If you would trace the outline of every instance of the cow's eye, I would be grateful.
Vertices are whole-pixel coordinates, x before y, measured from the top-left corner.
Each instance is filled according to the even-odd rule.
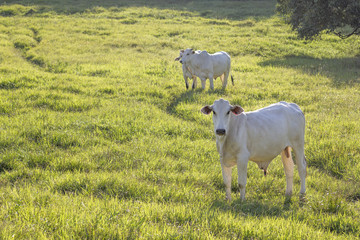
[[[213,114],[216,115],[216,113],[217,112],[213,111]]]
[[[230,113],[230,111],[228,111],[227,114],[228,116]]]

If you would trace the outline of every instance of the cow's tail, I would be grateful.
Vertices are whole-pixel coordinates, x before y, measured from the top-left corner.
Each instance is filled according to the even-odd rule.
[[[232,85],[234,86],[234,79],[232,75],[231,76]]]

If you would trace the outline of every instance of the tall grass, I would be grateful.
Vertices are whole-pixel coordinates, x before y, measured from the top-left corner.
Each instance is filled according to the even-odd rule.
[[[354,36],[345,40],[324,33],[317,41],[310,42],[297,39],[295,33],[278,17],[273,15],[275,1],[132,1],[75,1],[8,1],[0,6],[0,239],[120,239],[124,238],[175,239],[226,239],[230,238],[251,239],[350,239],[359,238],[360,161],[359,126],[360,39]],[[294,195],[290,200],[285,198],[285,177],[279,156],[269,167],[270,174],[265,177],[255,164],[249,163],[246,202],[241,202],[237,194],[235,169],[233,173],[233,203],[227,203],[215,143],[211,119],[200,114],[199,108],[221,97],[250,111],[278,101],[296,102],[306,114],[306,137],[305,150],[308,162],[307,193],[305,201],[297,197],[299,190],[299,177],[295,172]],[[232,56],[232,74],[235,79],[235,85],[222,90],[220,81],[215,80],[215,90],[200,90],[186,91],[179,63],[174,61],[180,50],[189,47],[213,52],[221,50],[226,51]]]

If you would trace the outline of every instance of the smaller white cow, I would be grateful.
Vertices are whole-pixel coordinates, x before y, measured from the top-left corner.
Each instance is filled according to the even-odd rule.
[[[281,153],[282,160],[284,167],[286,178],[286,195],[292,195],[294,165],[291,154],[291,148],[294,150],[301,183],[300,195],[305,193],[306,162],[304,151],[304,142],[305,120],[304,116],[298,105],[292,103],[280,102],[252,112],[246,112],[239,106],[231,106],[228,101],[221,99],[214,102],[213,106],[206,106],[201,109],[201,113],[208,114],[213,113],[214,130],[216,135],[216,144],[220,157],[223,178],[225,185],[227,200],[231,201],[231,168],[237,164],[238,180],[241,200],[245,200],[245,190],[247,179],[247,166],[249,160],[257,163],[259,168],[263,169],[265,174],[268,166],[275,157]]]
[[[184,50],[181,50],[180,53],[179,57],[175,58],[175,61],[180,61],[182,64],[182,68],[184,80],[185,80],[186,88],[187,89],[189,88],[188,79],[193,79],[192,88],[193,89],[195,89],[197,85],[197,78],[196,76],[191,74],[191,72],[187,69],[186,65],[181,62],[180,60],[181,60],[184,53]],[[196,53],[200,53],[202,51],[198,50],[194,52]]]
[[[196,51],[196,52],[191,49],[187,49],[185,50],[181,50],[182,54],[182,58],[180,61],[183,65],[187,69],[191,76],[196,76],[200,78],[202,84],[202,88],[205,89],[205,83],[208,78],[210,82],[210,88],[214,89],[213,79],[220,77],[222,81],[223,88],[225,88],[227,84],[227,80],[230,74],[231,60],[229,55],[225,52],[219,52],[211,54],[205,51]]]

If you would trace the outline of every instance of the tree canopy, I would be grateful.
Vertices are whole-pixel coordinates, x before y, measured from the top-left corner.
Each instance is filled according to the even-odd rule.
[[[346,38],[352,35],[360,35],[360,0],[277,0],[277,12],[286,16],[287,21],[289,22],[293,29],[297,31],[300,38],[310,39],[316,36],[324,30],[335,34],[342,38]]]

